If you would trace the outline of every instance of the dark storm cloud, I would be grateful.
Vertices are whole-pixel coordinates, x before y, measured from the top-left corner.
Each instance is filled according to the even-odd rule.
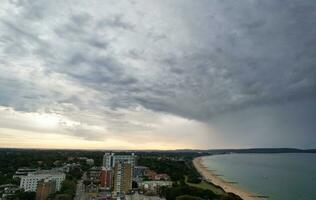
[[[218,2],[210,2],[209,7],[201,8],[205,12],[212,4],[219,5],[220,11],[225,14],[216,17],[220,19],[197,18],[197,22],[204,25],[205,33],[198,33],[198,38],[191,38],[199,40],[210,46],[204,48],[202,53],[193,47],[181,51],[192,52],[184,56],[167,58],[164,64],[169,65],[170,72],[178,72],[182,80],[176,80],[177,76],[168,75],[167,79],[174,79],[174,83],[155,85],[160,88],[166,86],[165,91],[171,90],[169,86],[173,86],[175,98],[170,97],[178,102],[177,97],[182,102],[189,101],[184,105],[178,104],[174,105],[164,100],[159,108],[154,100],[152,105],[145,100],[147,107],[165,111],[169,110],[181,114],[184,110],[188,110],[191,116],[201,115],[200,118],[209,118],[214,114],[251,106],[292,101],[308,98],[315,98],[316,85],[315,81],[316,73],[315,60],[316,45],[314,36],[316,32],[315,15],[315,3],[308,1],[286,3],[282,1],[254,1],[249,5],[245,2],[234,3],[226,1]],[[206,36],[207,33],[215,36],[215,40]],[[216,25],[220,25],[226,28],[216,30]],[[199,104],[190,104],[195,101]],[[188,13],[188,18],[193,17]],[[219,20],[223,21],[222,25]]]
[[[224,114],[217,118],[213,118],[212,122],[216,129],[222,133],[218,138],[224,138],[228,146],[232,146],[236,143],[238,143],[239,147],[278,147],[281,145],[285,147],[310,148],[315,148],[316,139],[315,134],[315,125],[313,122],[316,113],[314,100],[305,100],[284,104],[279,104],[265,105],[253,107],[227,114]]]
[[[76,3],[59,2],[47,4],[43,1],[30,2],[25,4],[21,1],[14,5],[9,4],[9,9],[18,10],[2,16],[0,24],[0,55],[8,64],[16,67],[12,72],[4,66],[0,67],[4,75],[0,76],[3,83],[0,87],[2,91],[0,98],[1,105],[9,105],[15,109],[27,108],[35,111],[55,103],[59,109],[66,102],[81,110],[108,112],[140,106],[154,111],[176,115],[186,118],[207,122],[212,118],[262,106],[272,106],[295,102],[303,102],[307,99],[316,99],[316,4],[313,0],[295,1],[272,0],[262,1],[249,1],[214,0],[210,1],[162,1],[155,5],[156,12],[152,12],[151,5],[144,3],[109,4],[92,3],[88,5],[84,2]],[[51,82],[62,79],[61,88],[47,83],[44,87],[29,83],[30,78],[35,82],[45,79]],[[15,89],[19,92],[13,101],[10,97]],[[67,86],[76,86],[76,89],[67,89]],[[18,76],[12,74],[18,71]]]
[[[151,83],[150,87],[159,89],[148,90],[144,85],[137,85],[146,95],[139,97],[137,93],[131,96],[131,100],[145,98],[142,102],[151,102],[147,98],[154,96],[162,107],[146,103],[145,106],[152,109],[175,112],[179,114],[184,110],[188,110],[193,116],[198,115],[208,118],[214,113],[225,111],[251,104],[282,101],[312,95],[315,88],[315,60],[313,54],[316,47],[314,36],[316,32],[314,26],[314,13],[312,8],[316,6],[308,2],[304,3],[295,3],[286,4],[279,1],[255,2],[250,6],[243,3],[218,2],[212,2],[226,13],[222,16],[217,16],[226,18],[222,26],[228,26],[223,30],[215,30],[213,27],[221,23],[214,18],[208,19],[201,15],[190,16],[189,12],[187,17],[195,17],[206,29],[209,33],[215,35],[216,42],[207,37],[194,38],[211,45],[202,52],[192,46],[191,53],[184,56],[166,58],[166,62],[160,62],[168,67],[164,72],[167,76],[161,77],[165,83],[155,82]],[[126,85],[127,92],[130,85],[136,83],[137,77],[125,77],[124,70],[113,58],[87,55],[79,50],[74,49],[64,63],[58,63],[58,70],[86,82],[118,84]],[[72,14],[70,21],[61,29],[57,27],[57,35],[80,42],[84,41],[93,47],[106,49],[110,42],[95,37],[87,38],[93,33],[89,29],[95,24],[104,27],[131,29],[133,26],[123,21],[121,17],[117,16],[95,23],[92,16],[88,13]],[[188,109],[186,105],[174,105],[171,99],[181,99],[184,97],[189,98],[187,103],[194,101],[199,102],[198,108]],[[34,41],[40,41],[37,37],[7,22],[3,22],[12,30]],[[190,49],[178,49],[187,53]],[[175,76],[168,75],[169,71],[175,73]],[[204,12],[208,9],[200,7]],[[81,48],[87,48],[82,43]],[[150,32],[147,34],[156,35]]]

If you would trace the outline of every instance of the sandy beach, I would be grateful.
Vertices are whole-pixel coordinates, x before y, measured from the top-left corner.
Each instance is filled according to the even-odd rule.
[[[198,157],[193,160],[193,163],[195,167],[198,171],[204,178],[206,180],[211,182],[215,185],[219,186],[226,192],[234,193],[235,194],[239,196],[244,200],[263,200],[265,199],[256,194],[246,191],[238,186],[236,183],[226,181],[215,174],[211,171],[206,168],[202,163],[203,159],[203,157]]]

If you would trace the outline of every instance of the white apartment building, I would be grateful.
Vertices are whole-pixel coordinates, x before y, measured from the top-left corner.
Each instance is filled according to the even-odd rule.
[[[145,191],[148,190],[157,191],[160,187],[164,186],[165,187],[171,187],[172,185],[172,181],[162,181],[158,180],[160,181],[143,181],[138,183],[140,188],[144,189]]]
[[[105,167],[107,169],[111,169],[112,167],[113,160],[114,154],[115,153],[105,153],[103,157],[103,167]]]
[[[89,165],[94,165],[94,160],[92,159],[86,159],[86,163]]]
[[[27,176],[25,176],[21,177],[20,186],[22,188],[26,191],[36,191],[37,185],[39,181],[43,180],[48,181],[48,180],[52,180],[56,182],[56,191],[58,191],[60,190],[62,181],[64,181],[66,176],[64,173],[58,171],[46,170],[38,170],[40,171],[32,172],[28,173]]]
[[[28,173],[37,171],[39,169],[34,168],[30,168],[22,167],[23,168],[18,168],[18,169],[13,176],[13,178],[22,178],[23,176],[27,176]]]
[[[131,164],[132,168],[134,168],[135,164],[135,154],[133,153],[129,155],[116,155],[113,153],[105,153],[103,159],[103,167],[107,168],[105,169],[110,169],[114,168],[115,164],[118,163],[127,163]]]

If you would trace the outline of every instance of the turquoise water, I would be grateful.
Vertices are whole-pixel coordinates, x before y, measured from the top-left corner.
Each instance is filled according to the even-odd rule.
[[[243,188],[249,191],[262,195],[267,195],[269,200],[316,200],[316,154],[303,154],[288,153],[284,154],[229,154],[209,156],[205,157],[203,164],[211,170],[216,170],[214,173],[223,175],[224,180],[235,181]]]

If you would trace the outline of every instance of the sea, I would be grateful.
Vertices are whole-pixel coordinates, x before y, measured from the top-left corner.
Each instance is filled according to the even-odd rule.
[[[308,153],[291,153],[269,154],[241,154],[236,153],[232,154],[227,154],[215,155],[204,157],[203,163],[208,169],[212,170],[226,180],[236,182],[242,188],[248,191],[261,195],[268,196],[267,200],[316,200],[316,154]]]

